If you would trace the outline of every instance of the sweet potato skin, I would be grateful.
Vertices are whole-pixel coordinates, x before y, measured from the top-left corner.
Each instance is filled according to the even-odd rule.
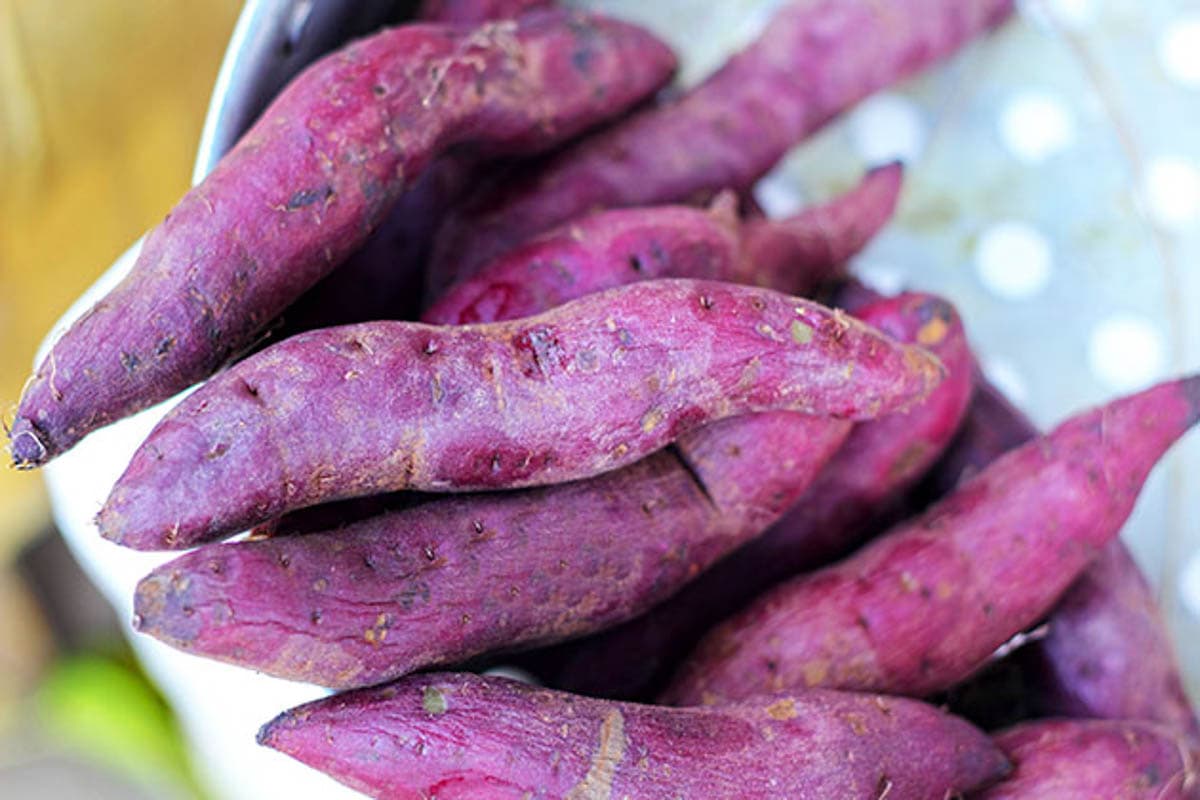
[[[595,213],[540,236],[502,256],[479,273],[451,288],[420,317],[430,324],[464,324],[520,318],[543,311],[582,296],[639,280],[670,277],[729,280],[739,260],[739,223],[731,203],[723,201],[707,211],[681,206],[626,209]]]
[[[1117,540],[1105,548],[1059,603],[1048,621],[1047,635],[1018,653],[1019,659],[1030,675],[1034,708],[1044,715],[1156,721],[1187,735],[1195,748],[1200,742],[1200,728],[1184,687],[1170,639],[1153,593],[1125,546]]]
[[[837,311],[779,293],[716,282],[667,280],[635,284],[582,298],[536,317],[478,326],[436,327],[413,323],[379,322],[306,333],[268,348],[215,377],[181,403],[151,432],[116,485],[98,518],[101,534],[134,548],[178,548],[248,527],[296,508],[349,497],[410,488],[435,491],[511,488],[580,479],[630,463],[703,424],[743,413],[786,410],[851,419],[871,418],[918,402],[941,380],[943,368],[927,351],[897,343]]]
[[[1200,741],[1200,727],[1182,681],[1170,637],[1153,592],[1123,542],[1117,539],[1107,545],[1059,602],[1048,619],[1045,636],[1020,649],[1010,657],[1006,668],[1016,672],[1031,710],[1039,715],[1155,721],[1184,732],[1194,742]],[[946,455],[941,459],[921,489],[927,496],[938,497],[1010,450],[1037,437],[1037,428],[994,387],[980,377],[966,421]]]
[[[130,275],[68,330],[37,370],[22,399],[12,433],[11,453],[17,466],[34,466],[67,448],[89,431],[172,395],[208,375],[249,344],[279,312],[362,244],[402,193],[439,153],[454,145],[515,153],[541,151],[630,106],[667,80],[675,65],[671,52],[649,34],[633,26],[575,12],[546,11],[474,29],[418,24],[390,29],[358,41],[312,65],[286,88],[204,182],[190,191],[149,236]]]
[[[554,6],[554,0],[423,0],[418,13],[420,19],[458,25],[474,25],[484,21],[512,18],[536,9]]]
[[[472,180],[479,178],[480,161],[468,153],[446,154],[432,163],[401,196],[383,223],[343,264],[290,305],[270,334],[276,341],[306,330],[379,319],[415,319],[421,310],[425,267],[436,231],[446,211]],[[418,20],[459,25],[478,25],[491,20],[511,18],[534,9],[553,5],[552,0],[426,0],[417,12]]]
[[[856,187],[831,201],[811,208],[785,220],[749,219],[744,228],[742,238],[744,273],[737,281],[776,288],[808,297],[822,285],[837,277],[839,268],[866,246],[894,215],[902,189],[903,167],[899,162],[872,168]]]
[[[944,58],[985,30],[999,24],[1012,13],[1013,0],[905,0],[901,3],[880,3],[873,0],[791,0],[767,24],[761,37],[679,101],[645,112],[570,147],[524,177],[508,175],[448,216],[438,236],[430,276],[447,282],[430,284],[434,298],[449,284],[474,274],[481,266],[537,234],[593,209],[652,205],[701,198],[727,188],[741,193],[763,176],[794,144],[868,94]]]
[[[961,721],[912,700],[824,691],[764,697],[718,709],[674,709],[597,700],[469,674],[442,673],[415,676],[383,687],[339,695],[288,711],[262,728],[258,740],[368,795],[393,800],[488,798],[670,798],[716,800],[867,798],[939,798],[990,783],[1007,772],[1007,763],[985,736]]]
[[[919,517],[901,525],[845,561],[777,587],[707,635],[664,695],[669,702],[684,704],[735,698],[763,689],[815,685],[923,695],[954,685],[975,671],[999,645],[1046,614],[1099,550],[1115,537],[1132,508],[1145,477],[1164,451],[1200,417],[1200,376],[1161,385],[1072,418],[1049,435],[1004,456]]]
[[[597,212],[537,237],[507,253],[449,290],[425,312],[421,319],[434,324],[459,324],[517,318],[542,311],[583,295],[639,280],[663,277],[706,278],[761,286],[806,297],[827,281],[884,226],[894,212],[901,184],[902,168],[897,163],[870,171],[859,186],[839,198],[782,220],[752,219],[743,225],[737,219],[734,197],[722,193],[707,212],[679,205]]]
[[[964,414],[972,386],[973,362],[958,315],[945,301],[929,295],[909,294],[886,300],[879,299],[859,310],[856,315],[900,341],[920,342],[938,356],[947,369],[947,378],[923,403],[906,412],[859,425],[792,508],[763,535],[746,543],[661,605],[611,631],[519,657],[516,661],[552,686],[586,694],[629,699],[643,699],[654,696],[706,630],[779,581],[823,563],[853,547],[873,528],[872,520],[923,473],[949,441]]]
[[[140,582],[135,597],[136,627],[175,647],[281,677],[340,688],[370,685],[419,669],[458,663],[484,653],[532,646],[590,632],[633,616],[659,601],[738,544],[759,533],[790,506],[845,437],[850,423],[783,412],[715,423],[694,435],[690,468],[674,450],[661,451],[628,467],[583,481],[521,491],[442,496],[330,530],[262,540],[204,546],[155,570]]]
[[[1099,720],[1050,720],[1023,724],[998,734],[994,739],[1016,765],[1013,774],[1000,783],[978,795],[979,800],[1092,800],[1099,797],[1108,800],[1193,800],[1200,788],[1193,756],[1175,732],[1163,727],[1143,722]]]

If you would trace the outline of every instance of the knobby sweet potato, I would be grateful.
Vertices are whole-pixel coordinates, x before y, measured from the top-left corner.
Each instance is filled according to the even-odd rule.
[[[708,213],[682,205],[597,212],[542,235],[500,257],[473,276],[451,288],[421,317],[429,323],[456,324],[516,318],[539,312],[585,294],[632,282],[660,277],[708,278],[758,285],[805,297],[833,276],[846,261],[868,243],[894,212],[903,172],[899,164],[872,170],[857,188],[831,202],[779,221],[759,219],[738,223],[732,195],[721,195]]]
[[[192,189],[148,237],[131,274],[66,332],[37,370],[22,399],[12,433],[11,451],[17,466],[34,466],[63,451],[91,430],[165,398],[207,376],[248,345],[279,312],[362,244],[403,192],[436,156],[452,147],[492,152],[526,153],[543,150],[632,105],[664,82],[674,69],[674,58],[667,48],[640,28],[581,13],[546,11],[474,29],[418,24],[381,31],[318,61],[291,83],[204,182]]]
[[[663,598],[735,546],[762,531],[790,505],[846,436],[850,423],[796,414],[775,413],[719,422],[691,435],[694,465],[685,464],[677,451],[665,450],[622,469],[586,480],[530,490],[444,496],[321,532],[201,547],[155,570],[139,584],[135,597],[135,627],[175,647],[286,678],[342,688],[380,683],[417,669],[458,663],[486,652],[532,646],[583,634],[632,617]]]
[[[596,133],[525,174],[500,176],[449,215],[437,237],[430,276],[447,282],[431,282],[431,297],[532,236],[594,209],[647,205],[694,200],[726,188],[741,191],[751,186],[807,135],[873,91],[935,63],[1012,14],[1013,0],[790,0],[766,23],[763,35],[695,89],[673,103],[640,113],[608,130]]]
[[[511,488],[579,479],[628,464],[707,422],[751,412],[785,410],[850,419],[868,419],[919,402],[940,380],[944,370],[934,357],[917,347],[897,344],[872,328],[818,304],[774,292],[716,282],[660,279],[587,296],[533,318],[484,325],[443,327],[401,322],[377,322],[301,334],[258,353],[210,380],[163,419],[138,450],[98,516],[104,536],[136,548],[182,547],[240,530],[296,508],[343,498],[408,488],[435,491]]]
[[[988,785],[1005,774],[1009,765],[991,742],[968,724],[914,700],[824,691],[762,697],[717,709],[674,709],[593,699],[537,688],[500,678],[444,673],[414,676],[386,686],[331,697],[290,710],[263,727],[258,740],[373,797],[395,800],[485,798],[510,799],[669,798],[704,800],[818,800],[886,797],[890,800],[940,798]]]
[[[1032,712],[1048,716],[1086,717],[1157,721],[1184,732],[1195,741],[1200,741],[1200,728],[1185,690],[1168,631],[1152,591],[1124,544],[1118,538],[1106,546],[1060,601],[1046,622],[1045,633],[1015,652],[1001,668],[1024,694],[1023,700]],[[963,477],[976,473],[1007,451],[1037,437],[1036,427],[990,384],[980,378],[967,420],[945,457],[939,462],[922,488],[928,493],[950,491]]]
[[[1175,731],[1145,722],[1096,720],[1054,720],[1022,724],[997,735],[994,739],[1014,763],[1015,769],[1007,779],[978,795],[979,800],[1180,800],[1193,800],[1200,796],[1200,785],[1193,756]]]
[[[518,662],[550,685],[585,694],[640,699],[654,695],[707,629],[743,606],[756,595],[781,580],[825,562],[857,544],[873,528],[872,520],[928,468],[949,440],[963,416],[972,385],[972,360],[958,316],[946,302],[928,295],[910,294],[872,303],[856,313],[900,341],[919,342],[940,357],[949,374],[924,403],[908,411],[859,425],[811,486],[784,517],[760,537],[743,545],[664,603],[610,631],[518,657]]]
[[[1115,537],[1130,512],[1147,474],[1165,450],[1200,418],[1200,375],[1160,385],[1068,420],[1055,431],[1000,458],[919,517],[900,526],[841,563],[780,585],[707,635],[664,695],[669,701],[684,704],[735,698],[768,688],[823,686],[923,695],[954,685],[979,668],[998,646],[1046,614],[1098,551]]]

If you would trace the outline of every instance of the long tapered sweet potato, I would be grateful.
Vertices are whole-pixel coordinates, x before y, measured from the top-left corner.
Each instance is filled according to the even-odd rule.
[[[1022,724],[997,735],[994,739],[1014,763],[1014,771],[1007,779],[978,795],[979,800],[1158,800],[1193,800],[1200,795],[1200,782],[1194,758],[1176,732],[1160,726],[1136,721],[1054,720]]]
[[[541,151],[630,106],[667,80],[675,64],[671,52],[648,33],[633,26],[575,12],[546,11],[473,29],[419,24],[390,29],[354,43],[314,64],[289,85],[205,181],[191,190],[148,237],[131,274],[69,329],[41,364],[23,396],[12,432],[11,452],[17,466],[37,465],[63,451],[91,430],[165,398],[212,373],[251,341],[284,307],[340,263],[368,237],[402,193],[437,155],[452,147],[512,153]]]
[[[857,312],[899,341],[921,342],[939,356],[948,371],[948,377],[923,403],[909,411],[859,425],[792,509],[763,535],[743,545],[674,596],[647,613],[609,631],[519,657],[517,661],[552,686],[601,696],[640,699],[654,695],[706,630],[779,581],[828,561],[858,543],[873,527],[871,521],[925,471],[949,441],[965,411],[972,384],[973,363],[957,313],[942,300],[928,295],[911,294],[874,303]]]
[[[371,796],[393,800],[519,799],[674,798],[681,800],[819,800],[886,797],[890,800],[941,798],[988,785],[1007,773],[1008,762],[985,736],[966,723],[914,700],[824,691],[762,697],[718,709],[676,709],[599,700],[468,674],[443,673],[415,676],[389,685],[330,697],[287,711],[263,727],[258,740]]]
[[[1200,418],[1200,375],[1160,385],[1072,418],[1048,435],[1006,454],[919,517],[901,525],[842,563],[780,585],[706,636],[665,693],[669,701],[683,704],[743,696],[767,688],[826,686],[922,695],[952,686],[974,672],[998,646],[1045,614],[1101,548],[1114,539],[1131,511],[1146,476],[1165,450]]]
[[[722,555],[763,530],[791,504],[846,436],[850,423],[783,412],[719,422],[692,435],[694,462],[686,465],[676,451],[666,450],[622,469],[587,480],[529,490],[445,496],[321,532],[202,547],[160,567],[140,582],[135,597],[136,627],[175,647],[281,677],[339,688],[370,685],[422,668],[454,664],[487,652],[532,646],[583,634],[625,620],[658,602]],[[708,457],[715,448],[720,463]]]
[[[136,548],[180,548],[248,527],[293,509],[326,501],[407,488],[437,491],[510,488],[579,479],[628,464],[707,422],[751,412],[785,410],[852,419],[870,418],[917,403],[942,379],[943,367],[923,349],[898,343],[837,311],[783,294],[719,282],[664,280],[634,284],[582,298],[533,318],[485,325],[444,327],[398,322],[369,323],[306,333],[268,348],[213,378],[163,419],[135,454],[98,517],[104,536]]]
[[[1060,601],[1048,619],[1044,635],[1015,652],[1004,667],[1017,681],[1032,712],[1044,715],[1157,721],[1181,731],[1200,742],[1200,726],[1185,690],[1168,631],[1153,593],[1124,544],[1118,538],[1106,546]],[[994,387],[980,378],[966,421],[951,447],[921,488],[926,494],[950,491],[964,478],[976,473],[1008,451],[1037,437],[1037,428]]]
[[[536,313],[585,294],[640,280],[662,277],[709,278],[762,286],[802,296],[809,295],[867,243],[892,216],[899,194],[902,169],[897,163],[871,171],[857,188],[831,202],[782,220],[755,219],[739,224],[731,197],[724,194],[708,212],[681,206],[613,210],[593,214],[535,238],[484,267],[480,272],[448,290],[421,318],[430,323],[453,324],[510,319]]]
[[[643,113],[588,138],[523,176],[503,175],[450,215],[438,236],[430,275],[447,283],[432,283],[432,298],[524,240],[593,209],[678,202],[704,196],[726,188],[745,190],[765,174],[794,144],[868,94],[941,59],[1012,13],[1013,0],[790,0],[766,24],[763,35],[698,87],[675,102]]]

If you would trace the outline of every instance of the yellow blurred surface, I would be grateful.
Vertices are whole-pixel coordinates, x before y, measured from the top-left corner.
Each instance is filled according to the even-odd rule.
[[[240,4],[235,0],[0,0],[0,344],[0,407],[9,421],[37,345],[58,316],[138,235],[161,219],[186,188],[209,94]],[[0,467],[0,565],[21,542],[45,523],[47,507],[39,476]]]

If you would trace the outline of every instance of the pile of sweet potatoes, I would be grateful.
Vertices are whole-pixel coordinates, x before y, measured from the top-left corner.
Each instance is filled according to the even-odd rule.
[[[258,740],[373,796],[391,798],[693,798],[1196,797],[1200,731],[1149,587],[1117,537],[1154,465],[1200,418],[1200,376],[1179,378],[1071,417],[1043,436],[978,375],[965,322],[947,299],[916,291],[885,298],[852,281],[844,266],[892,217],[902,185],[900,165],[878,165],[849,193],[787,219],[768,219],[745,198],[756,181],[805,136],[871,92],[948,56],[1010,15],[1012,0],[789,0],[756,40],[694,91],[654,100],[676,65],[672,52],[644,29],[540,0],[429,0],[416,21],[351,43],[300,74],[220,164],[150,234],[134,271],[57,342],[28,384],[9,434],[15,464],[37,467],[97,428],[201,382],[146,438],[97,517],[101,535],[136,549],[191,549],[140,581],[134,627],[191,653],[347,692],[285,712],[262,728]],[[970,694],[999,666],[1019,676],[1016,726],[991,735]],[[519,664],[546,688],[475,673],[493,663]],[[246,356],[285,309],[296,310],[283,337]]]

